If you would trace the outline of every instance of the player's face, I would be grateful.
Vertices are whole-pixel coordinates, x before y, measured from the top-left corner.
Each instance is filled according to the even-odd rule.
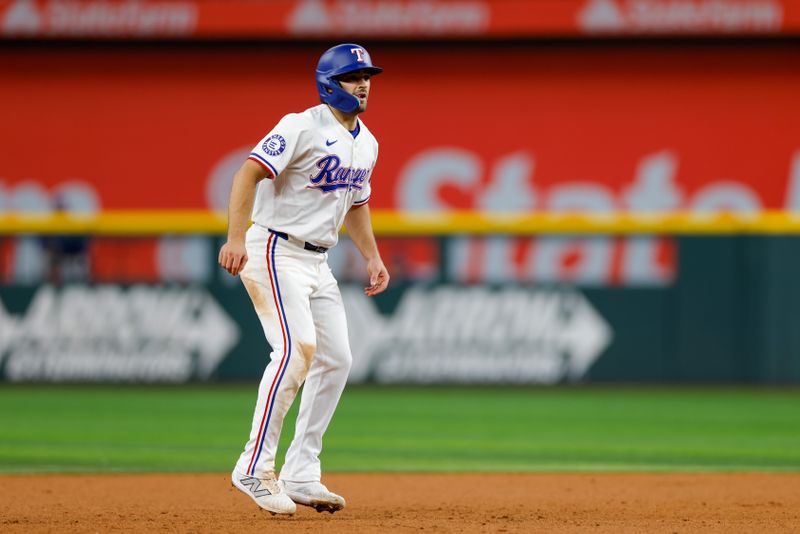
[[[358,113],[364,112],[367,107],[367,103],[370,89],[371,77],[369,73],[362,71],[357,71],[345,74],[337,78],[342,89],[355,96],[359,99],[359,104]]]

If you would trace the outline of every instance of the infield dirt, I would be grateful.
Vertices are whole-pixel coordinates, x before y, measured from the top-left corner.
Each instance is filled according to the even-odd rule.
[[[124,531],[147,532],[299,532],[342,533],[365,532],[565,532],[588,531],[601,533],[652,532],[678,533],[697,532],[800,532],[800,473],[782,474],[406,474],[331,474],[323,480],[331,489],[347,497],[347,509],[332,515],[301,506],[293,517],[275,517],[258,509],[250,499],[231,487],[228,474],[178,475],[17,475],[0,477],[0,531],[8,533],[28,532],[103,532]]]

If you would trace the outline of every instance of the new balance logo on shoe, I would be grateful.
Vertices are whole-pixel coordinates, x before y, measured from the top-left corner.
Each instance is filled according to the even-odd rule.
[[[296,505],[287,494],[283,491],[272,473],[263,474],[262,479],[239,473],[234,470],[231,475],[231,482],[236,489],[244,493],[256,503],[259,507],[268,511],[272,514],[284,514],[291,515],[295,513],[296,509]]]
[[[273,495],[266,487],[262,488],[262,485],[260,480],[254,477],[245,477],[240,479],[240,483],[249,490],[250,493],[256,497],[261,497],[267,495]]]

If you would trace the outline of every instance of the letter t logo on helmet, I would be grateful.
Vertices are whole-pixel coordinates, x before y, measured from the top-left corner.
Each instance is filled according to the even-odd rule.
[[[351,48],[351,53],[355,54],[357,57],[357,61],[360,62],[364,62],[363,54],[365,52],[363,48]]]
[[[384,70],[372,64],[371,58],[367,50],[359,45],[351,43],[336,45],[323,53],[319,60],[316,71],[316,81],[321,102],[328,104],[346,113],[351,113],[358,109],[359,99],[343,90],[335,78],[347,73],[362,70],[372,75],[380,74]]]

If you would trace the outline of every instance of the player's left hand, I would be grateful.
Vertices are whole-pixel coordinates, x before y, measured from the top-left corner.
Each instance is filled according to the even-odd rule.
[[[367,266],[370,282],[370,286],[365,288],[364,291],[367,296],[374,296],[381,293],[387,288],[390,278],[389,274],[382,260],[379,257],[368,261]]]

